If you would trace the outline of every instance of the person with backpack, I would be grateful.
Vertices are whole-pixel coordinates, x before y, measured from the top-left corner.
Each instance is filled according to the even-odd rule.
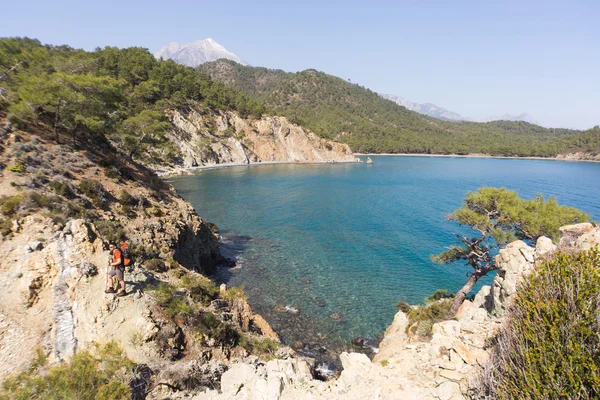
[[[125,263],[125,258],[122,250],[118,248],[115,244],[112,243],[108,246],[111,253],[111,257],[109,260],[109,266],[112,266],[112,268],[107,274],[107,282],[109,286],[105,291],[105,293],[115,293],[115,289],[113,287],[113,276],[117,275],[118,283],[119,281],[120,290],[117,294],[118,297],[122,297],[126,295],[125,283],[124,279]]]

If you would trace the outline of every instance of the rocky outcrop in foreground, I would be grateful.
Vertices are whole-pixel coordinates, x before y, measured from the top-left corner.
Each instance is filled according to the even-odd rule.
[[[491,340],[503,324],[503,314],[518,289],[519,282],[534,269],[536,264],[553,253],[558,248],[549,239],[541,237],[534,248],[521,241],[513,242],[501,251],[496,260],[499,268],[498,273],[491,286],[484,286],[472,301],[466,301],[459,310],[456,319],[433,324],[433,338],[427,342],[422,342],[407,334],[408,318],[401,310],[397,313],[392,324],[386,331],[377,354],[371,362],[364,354],[344,353],[339,355],[344,369],[338,379],[326,382],[311,379],[308,362],[296,359],[280,360],[254,364],[238,363],[222,375],[221,392],[211,391],[194,396],[195,400],[222,399],[323,399],[369,399],[462,400],[476,394],[477,377],[490,357],[489,348]],[[586,249],[600,242],[600,229],[589,223],[561,227],[562,237],[559,247],[566,251]]]
[[[182,168],[228,164],[246,164],[266,162],[291,162],[312,163],[335,162],[355,162],[355,158],[347,145],[323,139],[282,117],[267,116],[260,119],[245,119],[233,112],[225,112],[215,113],[207,111],[201,112],[190,107],[187,112],[177,111],[169,112],[174,129],[166,136],[182,152]],[[172,171],[178,167],[170,167],[166,171]]]

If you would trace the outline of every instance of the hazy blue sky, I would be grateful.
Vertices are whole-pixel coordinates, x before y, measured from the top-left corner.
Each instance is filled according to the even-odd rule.
[[[306,1],[298,2],[272,1],[102,1],[48,1],[30,0],[5,2],[1,8],[0,36],[29,36],[51,44],[65,44],[90,50],[100,46],[142,46],[154,51],[172,41],[184,43],[211,37],[252,65],[295,71],[313,68],[356,82],[378,92],[396,94],[417,102],[431,102],[472,118],[527,112],[545,126],[587,128],[600,123],[600,1],[503,1]]]

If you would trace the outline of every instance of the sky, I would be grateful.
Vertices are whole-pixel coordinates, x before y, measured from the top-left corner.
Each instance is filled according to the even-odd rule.
[[[542,1],[535,0],[411,1],[311,1],[189,1],[51,1],[29,0],[5,2],[1,7],[0,36],[28,36],[49,44],[64,44],[88,50],[103,46],[145,47],[154,52],[170,42],[188,43],[210,37],[251,65],[294,71],[312,68],[352,81],[377,92],[398,95],[419,103],[430,102],[470,118],[479,119],[494,115],[528,113],[543,126],[586,129],[600,123],[600,0]]]

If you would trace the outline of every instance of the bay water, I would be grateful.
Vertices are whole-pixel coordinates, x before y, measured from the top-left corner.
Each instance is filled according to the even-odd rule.
[[[218,224],[222,237],[222,254],[238,261],[236,268],[221,269],[216,279],[231,286],[242,285],[253,309],[267,319],[287,344],[303,347],[309,353],[335,354],[339,349],[348,347],[353,337],[363,337],[375,345],[378,335],[391,323],[399,300],[417,305],[438,289],[458,290],[466,281],[469,268],[461,264],[441,265],[432,262],[429,257],[456,243],[455,232],[460,231],[457,225],[445,219],[445,215],[460,207],[467,192],[483,186],[505,187],[517,191],[522,198],[532,198],[538,194],[556,197],[560,204],[576,207],[590,214],[594,220],[600,220],[600,164],[540,160],[446,157],[372,156],[373,164],[278,164],[203,170],[194,175],[168,178],[180,195],[194,206],[203,219]],[[490,283],[493,275],[482,279],[477,287]]]

